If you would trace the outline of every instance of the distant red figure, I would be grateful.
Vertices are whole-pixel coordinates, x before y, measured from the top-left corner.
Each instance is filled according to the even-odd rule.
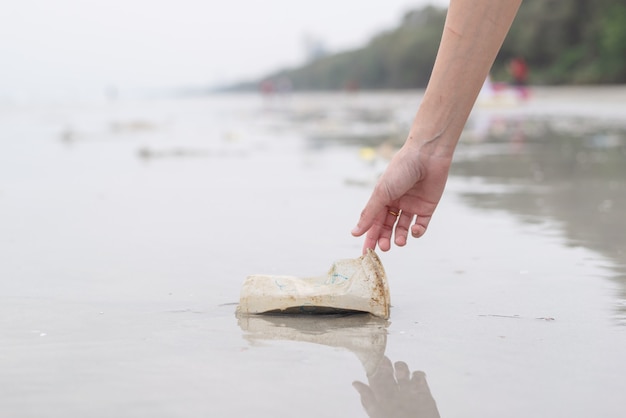
[[[509,70],[511,75],[513,79],[513,85],[517,91],[520,98],[524,100],[529,99],[529,91],[527,87],[528,81],[528,67],[524,59],[520,57],[517,57],[510,61]]]
[[[344,90],[348,92],[357,92],[359,89],[359,85],[358,81],[354,79],[349,79],[344,85]]]
[[[265,80],[261,82],[260,86],[260,90],[263,95],[269,95],[273,94],[275,90],[275,86],[273,81],[269,80]]]
[[[524,59],[520,57],[516,57],[511,61],[509,66],[509,70],[513,79],[513,83],[515,86],[522,87],[527,85],[528,77],[528,67]]]

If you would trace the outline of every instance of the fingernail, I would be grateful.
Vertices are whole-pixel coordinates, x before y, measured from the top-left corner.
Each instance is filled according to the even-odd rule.
[[[359,228],[358,225],[354,227],[351,232],[353,234],[357,234],[359,232]]]

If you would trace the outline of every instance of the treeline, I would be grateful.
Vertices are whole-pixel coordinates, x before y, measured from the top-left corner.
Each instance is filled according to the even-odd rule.
[[[494,65],[494,73],[500,77],[507,62],[514,56],[524,57],[531,68],[531,82],[539,84],[575,84],[626,83],[626,0],[524,0],[522,5]]]
[[[509,61],[515,57],[522,57],[530,67],[530,84],[577,84],[626,83],[626,2],[622,0],[524,0],[511,29],[494,64],[492,74],[494,81],[510,81],[507,69]],[[379,89],[421,88],[427,84],[436,55],[445,19],[445,9],[430,6],[406,13],[398,27],[378,35],[362,48],[323,57],[297,68],[280,71],[265,78],[264,81],[289,80],[289,84],[296,90]],[[258,82],[239,84],[236,89],[257,88]]]

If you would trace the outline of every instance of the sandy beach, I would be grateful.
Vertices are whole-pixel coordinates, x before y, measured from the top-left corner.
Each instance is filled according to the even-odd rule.
[[[336,259],[359,257],[362,241],[349,235],[375,181],[403,139],[422,95],[419,91],[346,94],[317,94],[271,97],[241,95],[63,104],[0,104],[0,415],[13,418],[125,417],[510,417],[623,417],[626,361],[626,88],[596,88],[534,88],[528,102],[478,104],[462,137],[446,192],[425,237],[380,255],[389,280],[392,309],[388,322],[366,315],[313,317],[236,317],[235,311],[242,282],[250,274],[322,275]]]

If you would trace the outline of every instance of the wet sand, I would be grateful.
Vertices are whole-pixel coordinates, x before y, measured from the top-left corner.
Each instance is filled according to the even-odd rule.
[[[626,89],[535,89],[528,104],[476,107],[460,145],[447,190],[426,237],[380,255],[389,278],[392,308],[389,322],[366,316],[236,318],[235,309],[243,279],[253,273],[316,275],[324,273],[335,259],[358,257],[362,242],[349,234],[378,174],[401,141],[420,98],[420,92],[279,97],[231,96],[55,106],[1,106],[0,119],[0,413],[12,417],[234,417],[405,416],[434,417],[623,416],[626,330]]]

